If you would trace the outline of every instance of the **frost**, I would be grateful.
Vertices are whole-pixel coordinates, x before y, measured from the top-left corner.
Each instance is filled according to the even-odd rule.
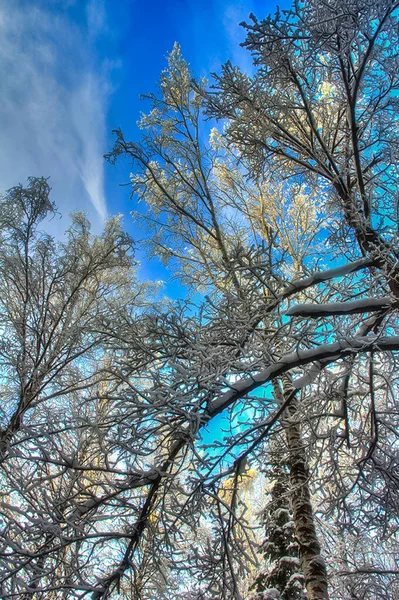
[[[289,518],[289,510],[285,508],[278,508],[280,509],[276,509],[273,514],[275,519],[278,521],[279,520],[283,517],[287,519]]]
[[[289,589],[296,588],[301,590],[303,589],[304,581],[304,575],[301,573],[295,572],[289,579],[286,588]]]

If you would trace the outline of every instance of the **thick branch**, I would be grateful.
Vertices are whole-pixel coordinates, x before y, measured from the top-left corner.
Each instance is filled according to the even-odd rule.
[[[285,314],[288,316],[295,316],[315,318],[330,316],[341,315],[360,314],[385,310],[399,307],[398,302],[388,297],[382,297],[380,298],[366,298],[354,301],[322,304],[305,304],[292,306]]]

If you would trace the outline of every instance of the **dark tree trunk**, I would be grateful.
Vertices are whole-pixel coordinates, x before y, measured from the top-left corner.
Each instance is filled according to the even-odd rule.
[[[305,584],[309,600],[328,600],[328,594],[327,573],[325,563],[321,555],[321,549],[317,537],[308,483],[309,477],[309,470],[307,464],[305,448],[301,436],[301,429],[298,420],[298,406],[295,398],[287,408],[283,424],[286,426],[285,431],[288,449],[291,491],[291,499],[296,536],[299,545],[301,566],[305,579]]]

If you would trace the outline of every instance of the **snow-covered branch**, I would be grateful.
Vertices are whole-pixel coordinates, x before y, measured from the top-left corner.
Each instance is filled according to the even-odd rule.
[[[287,316],[294,316],[314,318],[339,315],[344,315],[373,312],[398,307],[398,301],[388,297],[382,297],[380,298],[367,298],[346,302],[339,302],[323,304],[305,304],[292,306],[286,313]]]
[[[318,283],[322,283],[329,280],[347,275],[372,266],[374,262],[368,258],[363,258],[353,262],[345,264],[339,267],[323,271],[317,272],[306,278],[296,280],[290,283],[282,290],[281,295],[285,298]]]
[[[352,353],[376,351],[392,351],[399,350],[399,336],[383,337],[376,335],[371,335],[345,339],[329,344],[324,344],[309,350],[298,350],[287,355],[264,370],[248,378],[243,379],[237,382],[227,391],[210,403],[207,414],[209,420],[224,410],[236,401],[267,382],[295,368],[303,366],[315,361],[323,360],[335,357],[337,359]]]

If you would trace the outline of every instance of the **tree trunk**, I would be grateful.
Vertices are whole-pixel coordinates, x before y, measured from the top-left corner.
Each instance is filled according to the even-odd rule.
[[[291,491],[291,498],[295,531],[299,546],[301,566],[305,579],[305,584],[309,600],[329,600],[326,567],[321,554],[321,549],[317,538],[308,483],[309,473],[304,445],[301,438],[301,428],[296,419],[298,411],[297,404],[295,400],[287,407],[285,417],[285,432],[288,447]]]
[[[326,565],[321,555],[321,549],[317,537],[308,483],[309,471],[307,464],[305,448],[301,436],[301,428],[298,419],[298,403],[296,396],[292,396],[293,391],[290,380],[287,376],[286,383],[282,391],[277,381],[273,382],[275,396],[281,404],[287,401],[290,396],[292,398],[284,412],[281,422],[285,428],[285,432],[289,456],[288,463],[290,474],[290,482],[291,500],[296,537],[299,545],[299,552],[302,572],[305,578],[305,583],[307,594],[309,600],[329,600]]]

